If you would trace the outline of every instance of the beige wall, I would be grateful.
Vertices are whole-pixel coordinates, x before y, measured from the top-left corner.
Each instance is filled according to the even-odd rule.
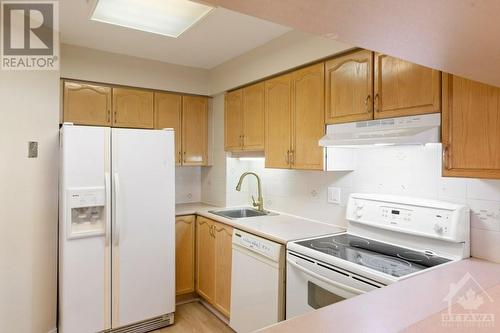
[[[61,44],[61,77],[133,86],[146,88],[207,95],[209,92],[209,74],[208,70],[177,65],[134,57],[100,51],[66,44]]]
[[[283,71],[341,52],[354,48],[352,46],[333,40],[297,31],[291,31],[259,47],[240,56],[226,62],[214,68],[210,72],[210,90],[212,95]]]
[[[47,333],[56,327],[56,268],[58,192],[57,182],[58,168],[59,72],[38,71],[14,72],[0,71],[0,180],[0,332],[33,333]],[[39,141],[39,157],[35,159],[27,159],[28,141]]]

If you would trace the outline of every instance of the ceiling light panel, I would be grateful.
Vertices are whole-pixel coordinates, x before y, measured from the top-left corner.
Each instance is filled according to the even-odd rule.
[[[129,28],[172,37],[177,37],[179,36],[211,11],[213,7],[194,2],[187,0],[97,0],[91,18],[91,20],[112,24]]]

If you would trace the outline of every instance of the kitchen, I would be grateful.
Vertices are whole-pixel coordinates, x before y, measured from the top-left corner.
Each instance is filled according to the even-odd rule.
[[[2,252],[2,300],[1,305],[0,332],[67,332],[61,326],[66,317],[61,297],[64,261],[64,240],[58,241],[59,184],[64,166],[59,163],[59,128],[80,128],[134,128],[149,132],[174,127],[171,171],[175,170],[175,186],[168,184],[169,202],[155,206],[171,207],[169,233],[173,233],[175,213],[177,305],[172,325],[159,332],[196,330],[196,315],[215,325],[212,331],[235,329],[238,321],[255,323],[269,314],[285,320],[292,296],[301,294],[301,287],[289,288],[287,250],[311,260],[312,252],[290,245],[294,241],[344,232],[423,252],[432,258],[459,259],[473,257],[390,283],[369,274],[361,276],[357,267],[318,255],[314,260],[376,286],[374,290],[268,328],[272,331],[333,330],[361,331],[368,326],[380,331],[443,329],[440,314],[448,307],[444,299],[451,283],[456,283],[468,272],[496,301],[499,252],[500,210],[498,106],[498,82],[482,69],[464,68],[460,55],[474,64],[474,54],[465,50],[445,61],[427,49],[425,56],[400,39],[399,46],[384,44],[388,38],[373,38],[373,45],[338,28],[338,39],[290,16],[274,18],[256,8],[237,7],[239,2],[211,1],[218,6],[176,39],[90,20],[88,4],[83,1],[59,2],[60,37],[60,71],[1,71],[2,151],[13,160],[3,165],[2,211],[6,213]],[[462,249],[435,241],[440,226],[429,222],[413,242],[409,231],[368,228],[351,212],[371,209],[365,201],[395,208],[390,213],[417,206],[456,212],[461,218],[451,218],[462,231],[452,243],[464,245]],[[374,124],[381,126],[383,141],[349,142],[335,135],[344,130],[355,137]],[[248,285],[261,293],[268,285],[272,291],[260,298],[256,311],[241,311],[249,302]],[[38,158],[27,159],[26,142],[38,141]],[[224,217],[219,214],[258,214],[261,203],[269,215],[243,218]],[[397,125],[400,116],[417,122],[416,128]],[[168,254],[170,263],[157,270],[172,275],[173,250]],[[250,256],[249,244],[266,249],[264,255]],[[487,302],[481,313],[495,313],[494,303]],[[259,262],[268,263],[258,282],[252,272],[261,272]],[[418,122],[432,122],[420,134]],[[116,198],[112,195],[103,206],[110,209]],[[94,238],[68,238],[68,244]],[[173,278],[158,290],[172,289]],[[321,301],[332,302],[331,297],[321,294]],[[197,332],[211,331],[200,323]],[[392,125],[378,119],[397,119]],[[137,281],[137,291],[148,281]],[[148,157],[140,154],[144,169]],[[117,183],[111,174],[109,189]],[[403,133],[399,136],[386,138],[395,131]],[[128,179],[119,178],[123,190]],[[406,303],[398,303],[398,295],[403,295]],[[142,111],[134,113],[137,100]],[[263,303],[277,311],[265,311]],[[111,320],[102,330],[114,327]],[[431,116],[439,114],[437,126]],[[427,300],[417,295],[432,294]],[[239,206],[255,210],[238,211]]]

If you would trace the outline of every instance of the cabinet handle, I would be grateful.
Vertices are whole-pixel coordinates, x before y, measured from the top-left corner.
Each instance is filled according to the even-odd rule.
[[[446,170],[450,170],[451,169],[450,162],[450,153],[449,144],[444,144],[442,153],[443,155],[443,163],[444,167]]]
[[[376,93],[374,99],[374,104],[375,112],[380,112],[379,105],[378,106],[379,100],[379,93]]]
[[[178,153],[178,161],[180,165],[182,162],[182,153],[180,150]]]
[[[290,152],[291,151],[287,150],[286,155],[286,163],[287,165],[290,164]]]
[[[184,158],[183,156],[182,162],[184,162],[185,164],[186,160],[186,151],[184,151],[183,154]]]
[[[293,148],[290,152],[290,164],[292,164],[293,166],[295,158],[294,155],[294,151]]]
[[[107,122],[110,123],[111,119],[111,111],[109,108],[107,111]]]
[[[366,112],[370,113],[371,111],[370,105],[369,103],[371,99],[371,95],[369,93],[365,100],[365,108]]]

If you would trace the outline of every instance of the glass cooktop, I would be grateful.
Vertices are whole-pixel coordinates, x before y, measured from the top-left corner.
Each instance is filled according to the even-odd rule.
[[[431,254],[416,251],[344,233],[337,235],[297,242],[296,244],[354,263],[358,264],[395,277],[400,277],[431,267],[445,263],[451,260]]]

